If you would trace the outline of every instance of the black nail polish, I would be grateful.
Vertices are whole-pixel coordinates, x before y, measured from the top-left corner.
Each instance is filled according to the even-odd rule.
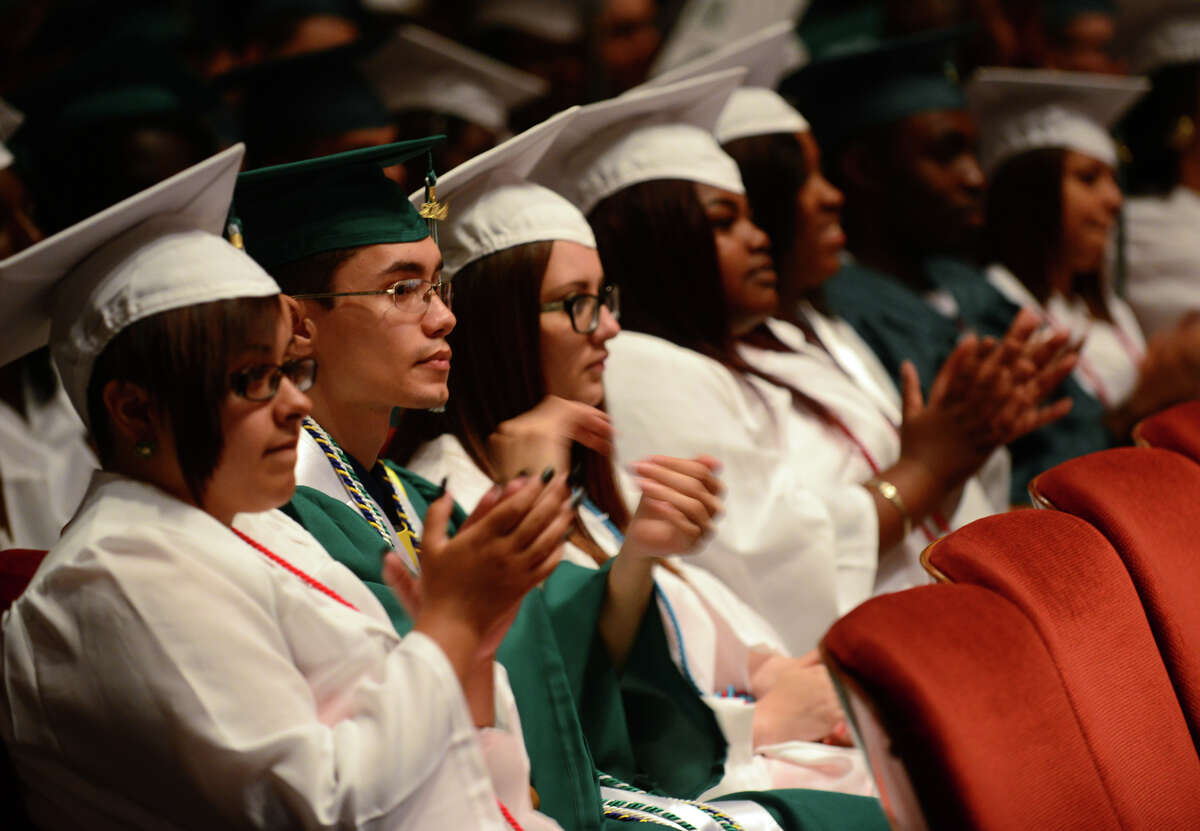
[[[444,476],[441,481],[439,485],[439,490],[436,498],[434,499],[439,499],[445,494],[448,481],[448,476]]]
[[[549,483],[555,474],[555,470],[553,466],[547,466],[541,475],[541,480],[543,484]]]

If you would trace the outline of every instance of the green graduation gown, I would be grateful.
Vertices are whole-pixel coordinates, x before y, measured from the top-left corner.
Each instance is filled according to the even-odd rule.
[[[888,275],[857,263],[848,263],[824,287],[824,298],[829,310],[847,320],[868,344],[899,384],[899,367],[906,358],[916,365],[925,392],[965,331],[1002,338],[1019,309],[993,287],[982,272],[964,262],[948,258],[934,258],[925,265],[931,287],[944,290],[953,297],[960,313],[957,320],[944,316],[915,291]],[[1070,376],[1055,394],[1072,398],[1072,412],[1058,421],[1024,437],[1008,446],[1012,457],[1012,481],[1010,499],[1013,504],[1028,503],[1027,485],[1034,476],[1068,459],[1112,446],[1113,440],[1103,423],[1104,407]]]
[[[619,822],[604,817],[598,781],[599,770],[652,792],[683,798],[694,798],[720,780],[726,745],[712,713],[672,661],[659,614],[646,613],[623,671],[615,671],[595,630],[605,591],[607,569],[595,571],[563,562],[540,589],[529,592],[496,657],[505,666],[517,705],[540,809],[569,831],[615,830]],[[401,635],[413,628],[411,619],[381,578],[385,543],[364,519],[343,503],[315,489],[301,486],[284,510],[312,533],[331,555],[352,570],[380,600]],[[820,791],[780,790],[732,795],[723,799],[750,799],[762,805],[786,829],[887,828],[878,800]],[[416,511],[423,516],[438,486],[393,464]],[[453,534],[465,519],[465,513],[456,505],[449,526]]]

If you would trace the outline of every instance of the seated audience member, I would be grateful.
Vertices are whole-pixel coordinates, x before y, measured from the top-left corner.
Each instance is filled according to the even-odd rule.
[[[287,510],[315,534],[328,551],[383,596],[382,552],[391,550],[411,563],[431,522],[445,522],[427,511],[427,500],[439,487],[380,459],[393,408],[424,409],[445,403],[451,353],[445,341],[456,320],[445,303],[449,284],[441,282],[442,256],[419,212],[379,168],[430,149],[428,139],[243,174],[236,201],[248,249],[302,305],[296,329],[296,349],[322,360],[328,381],[313,387],[313,410],[300,437],[297,476],[301,486]],[[542,809],[565,824],[591,827],[610,811],[628,812],[630,803],[652,804],[679,816],[704,819],[703,811],[671,797],[695,797],[719,780],[725,745],[713,716],[671,661],[668,637],[656,612],[631,621],[633,638],[622,665],[607,652],[603,620],[621,586],[622,571],[594,571],[563,563],[523,604],[496,654],[509,672],[521,718],[526,725],[533,780]],[[408,579],[394,566],[395,578],[411,588],[407,610],[393,599],[386,602],[395,627],[403,633],[412,627],[411,610],[419,608],[422,577]],[[877,822],[877,804],[865,800],[835,804],[841,816]],[[758,804],[739,799],[733,815],[770,823]],[[556,465],[528,470],[562,487],[568,471]],[[621,781],[650,786],[663,796],[628,791]],[[655,730],[630,736],[628,724],[654,724]]]
[[[57,540],[62,528],[75,512],[97,460],[87,443],[85,428],[64,395],[46,349],[39,349],[0,367],[0,547],[48,548]],[[12,169],[13,156],[0,140],[0,261],[42,240],[41,232],[30,218],[31,210],[24,186]],[[0,110],[10,114],[15,112],[0,99]]]
[[[1108,129],[1147,88],[1143,79],[1108,77],[1085,74],[996,68],[980,70],[968,85],[968,95],[983,129],[982,157],[991,179],[986,202],[986,243],[991,262],[987,279],[1013,303],[1035,311],[1046,326],[1066,330],[1082,347],[1075,373],[1076,382],[1105,408],[1115,436],[1126,437],[1135,422],[1158,409],[1200,393],[1200,378],[1178,358],[1191,341],[1190,332],[1163,333],[1150,351],[1131,309],[1114,293],[1105,265],[1122,199],[1116,179],[1117,149]]]
[[[364,60],[363,69],[399,127],[402,141],[439,133],[447,136],[447,142],[434,148],[434,165],[439,171],[452,169],[510,137],[509,112],[527,106],[548,93],[546,80],[514,68],[418,26],[405,26]],[[413,66],[421,67],[420,73],[411,71]]]
[[[1200,222],[1200,93],[1200,12],[1188,2],[1166,2],[1147,5],[1125,2],[1120,19],[1124,49],[1133,69],[1150,77],[1151,91],[1127,114],[1118,131],[1130,150],[1125,180],[1130,197],[1124,209],[1126,296],[1148,339],[1169,329],[1200,310],[1200,239],[1194,231]]]
[[[1043,23],[1046,40],[1045,54],[1042,63],[1047,69],[1108,74],[1120,74],[1124,72],[1124,64],[1115,55],[1114,51],[1117,34],[1117,23],[1113,0],[1049,0],[1043,4]]]
[[[5,353],[37,341],[51,306],[51,348],[69,397],[95,434],[102,464],[77,515],[3,620],[3,679],[0,726],[37,827],[386,827],[557,828],[532,809],[517,718],[500,671],[494,700],[479,701],[477,673],[493,676],[492,663],[480,660],[524,593],[548,572],[569,519],[561,489],[529,481],[481,510],[454,543],[432,532],[424,549],[424,602],[412,634],[398,638],[377,600],[306,532],[274,508],[290,499],[295,483],[296,443],[317,367],[311,358],[289,359],[292,319],[273,279],[221,237],[243,148],[237,146],[0,264],[4,288],[37,285],[3,313],[15,336]],[[494,703],[501,729],[476,731],[471,712]],[[430,509],[447,517],[449,498]]]
[[[977,128],[949,62],[952,35],[940,34],[898,41],[813,63],[783,81],[781,89],[809,119],[829,176],[844,194],[843,225],[847,236],[848,260],[823,288],[827,309],[852,325],[898,383],[901,363],[911,360],[926,391],[965,331],[999,338],[1012,324],[1018,309],[990,284],[974,262],[983,229],[984,176],[976,155]],[[1113,440],[1103,424],[1103,408],[1069,377],[1060,391],[1073,401],[1069,414],[1010,445],[1012,460],[1011,502],[1028,503],[1027,484],[1033,476],[1066,459],[1109,446]]]
[[[236,110],[243,140],[247,143],[250,166],[257,167],[301,161],[313,157],[377,146],[396,141],[400,131],[379,96],[357,63],[369,49],[361,42],[349,46],[284,58],[234,71],[216,81],[237,97]]]
[[[710,795],[740,788],[807,787],[864,793],[873,790],[860,753],[818,741],[844,741],[842,716],[827,673],[814,654],[792,659],[772,626],[711,575],[673,556],[694,550],[719,508],[720,487],[707,457],[690,460],[652,456],[633,465],[640,497],[633,511],[622,500],[611,458],[611,428],[602,408],[606,344],[619,332],[617,288],[605,281],[588,221],[563,197],[522,179],[547,145],[534,130],[439,178],[438,193],[454,205],[454,214],[441,226],[441,247],[447,262],[442,277],[454,280],[457,327],[448,338],[455,360],[445,414],[406,412],[397,432],[397,444],[411,447],[425,437],[410,459],[403,446],[395,448],[411,469],[435,482],[446,477],[455,484],[456,499],[468,509],[513,473],[506,466],[577,468],[581,500],[564,559],[590,570],[611,563],[611,605],[622,605],[600,627],[613,660],[622,660],[632,632],[611,632],[614,623],[628,631],[653,598],[673,643],[672,655],[717,715],[730,746],[722,782]],[[512,446],[523,444],[533,452],[513,453]]]
[[[880,479],[854,478],[864,453],[842,430],[843,424],[818,398],[750,364],[735,343],[772,315],[778,302],[767,236],[751,222],[737,165],[717,144],[710,131],[744,70],[730,70],[588,106],[539,163],[531,178],[553,185],[589,217],[606,275],[619,275],[627,326],[608,346],[604,402],[614,422],[618,460],[626,464],[653,453],[688,458],[707,452],[722,463],[726,512],[709,544],[694,557],[772,624],[794,655],[809,651],[833,620],[872,594],[885,553],[941,502],[946,484],[907,459],[878,472]],[[987,381],[964,371],[983,356],[984,343],[972,339],[961,348],[962,372],[951,366],[937,385],[954,392],[946,404],[964,399],[945,426],[921,434],[956,443],[955,474],[965,477],[1011,434],[1028,428],[1038,416],[1033,407],[998,417],[1015,391],[1010,372],[999,365],[1011,357],[1009,348],[991,354],[999,374]],[[914,415],[924,410],[913,373],[906,371],[907,402]]]
[[[741,65],[749,67],[746,81],[733,92],[716,124],[716,138],[739,164],[753,221],[768,234],[778,282],[776,315],[740,337],[740,352],[753,365],[824,403],[850,432],[834,431],[831,447],[846,446],[851,461],[828,469],[835,479],[866,480],[905,456],[932,471],[946,471],[946,454],[953,446],[914,441],[915,426],[938,418],[936,407],[905,426],[900,393],[872,352],[844,320],[816,309],[825,307],[821,287],[838,269],[845,238],[840,225],[841,193],[820,173],[819,154],[806,119],[771,89],[781,68],[786,68],[793,34],[785,24],[742,39],[655,80]],[[957,491],[955,474],[943,472],[946,497],[897,546],[908,550],[882,556],[875,589],[904,588],[927,579],[919,563],[920,551],[947,529],[1008,507],[1009,461],[1007,450],[1000,448]]]

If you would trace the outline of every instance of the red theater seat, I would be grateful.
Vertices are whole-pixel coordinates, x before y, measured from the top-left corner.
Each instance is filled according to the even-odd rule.
[[[0,549],[0,611],[7,609],[18,596],[25,590],[41,562],[47,554],[47,550],[35,549]]]
[[[922,558],[936,578],[988,588],[1016,605],[1033,624],[1056,667],[1080,727],[1097,762],[1100,775],[1125,828],[1200,828],[1200,761],[1186,721],[1133,582],[1113,547],[1096,529],[1079,518],[1055,511],[1017,511],[979,519],[928,547]]]
[[[1200,461],[1200,401],[1193,401],[1177,405],[1148,417],[1136,425],[1133,431],[1133,437],[1136,444],[1146,447],[1152,447],[1175,451],[1196,461]]]
[[[902,764],[923,818],[905,814],[904,793],[895,793],[896,777],[877,776],[884,805],[896,828],[967,829],[989,830],[1088,828],[1092,831],[1122,828],[1053,663],[1033,625],[1012,603],[985,589],[968,585],[933,585],[870,599],[833,625],[822,641],[822,653],[838,681],[869,709],[886,737],[886,746],[868,744],[867,751],[878,773],[880,760],[891,756]]]
[[[1200,747],[1200,466],[1176,453],[1152,448],[1120,448],[1076,458],[1038,476],[1029,487],[1036,501],[1086,520],[1109,540],[1125,564],[1140,597],[1164,661],[1189,723],[1194,741]]]

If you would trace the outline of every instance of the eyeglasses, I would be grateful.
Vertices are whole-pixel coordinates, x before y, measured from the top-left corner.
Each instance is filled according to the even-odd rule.
[[[561,310],[566,312],[570,318],[572,327],[579,334],[590,334],[598,328],[601,307],[607,307],[614,318],[619,320],[620,314],[619,291],[615,284],[607,284],[600,288],[599,295],[587,294],[579,294],[560,300],[543,303],[540,308],[543,313]]]
[[[382,290],[298,294],[291,296],[295,299],[320,299],[353,296],[391,295],[395,309],[421,318],[431,305],[432,296],[436,293],[446,307],[450,307],[452,299],[452,285],[449,280],[432,282],[415,278],[401,280]]]
[[[230,374],[230,388],[236,394],[251,401],[264,401],[272,399],[277,393],[285,375],[302,393],[311,388],[315,382],[317,374],[317,359],[311,357],[289,361],[281,364],[261,364],[248,367]]]

